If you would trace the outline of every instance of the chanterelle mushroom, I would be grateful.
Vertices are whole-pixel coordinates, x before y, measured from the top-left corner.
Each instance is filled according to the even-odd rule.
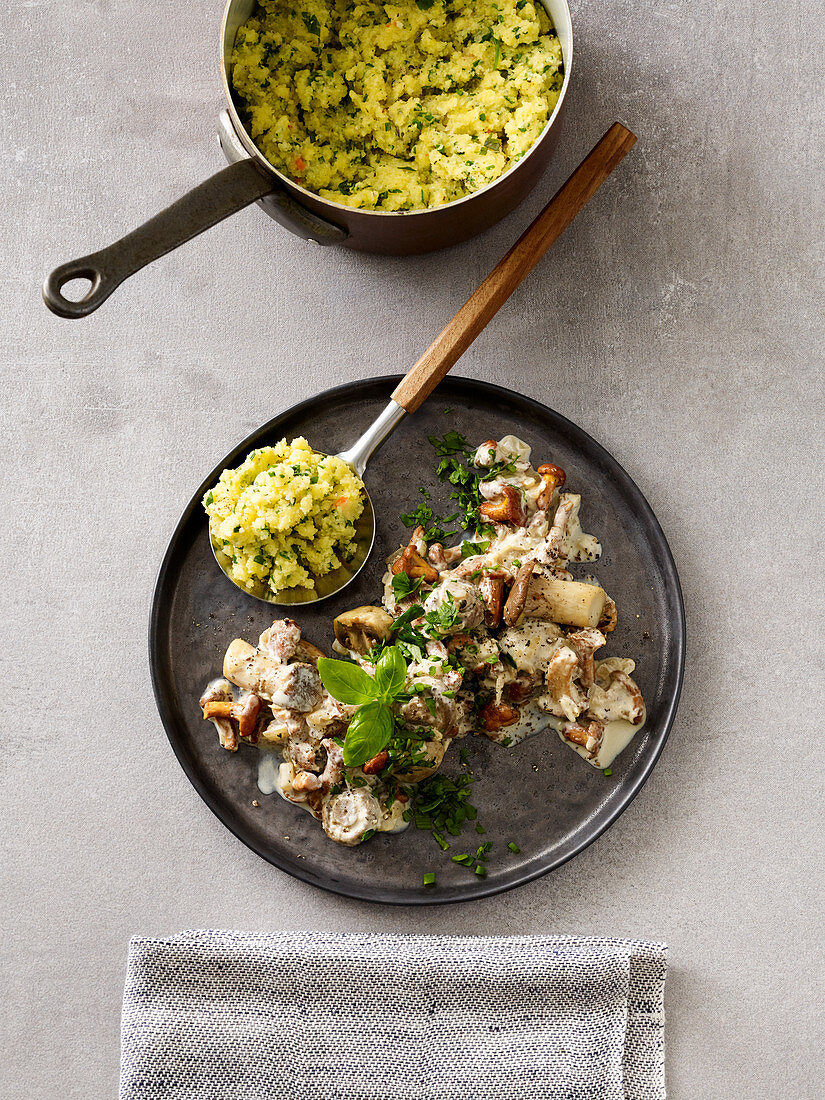
[[[295,776],[292,782],[293,791],[300,793],[306,793],[321,790],[321,776],[307,771],[298,771]]]
[[[334,621],[334,630],[336,639],[346,650],[364,655],[378,643],[388,638],[393,624],[392,616],[381,608],[373,606],[362,606],[337,616]]]
[[[534,569],[534,563],[530,561],[523,564],[518,571],[504,607],[503,615],[506,626],[515,626],[523,613]]]
[[[586,709],[587,701],[575,681],[580,669],[578,655],[572,647],[559,640],[557,648],[548,664],[545,677],[548,692],[546,709],[555,715],[573,721]]]
[[[580,668],[580,681],[583,689],[587,690],[595,681],[595,666],[594,653],[606,644],[606,638],[599,630],[591,628],[583,628],[571,633],[567,637],[568,643],[572,645],[578,655]]]
[[[439,571],[425,559],[414,546],[408,545],[401,554],[391,565],[391,571],[394,576],[402,572],[414,579],[421,577],[426,583],[435,583],[439,577]]]
[[[636,726],[643,721],[645,712],[642,694],[635,682],[627,673],[618,669],[613,669],[609,674],[608,686],[603,686],[603,680],[594,684],[589,691],[588,713],[605,721],[623,719]]]
[[[541,478],[541,489],[536,499],[537,509],[546,510],[551,506],[554,493],[563,487],[566,479],[566,474],[564,470],[553,464],[543,464],[538,467],[537,471]]]
[[[427,552],[427,556],[429,560],[434,566],[440,570],[445,570],[460,560],[462,551],[460,547],[453,547],[445,550],[443,544],[439,542],[435,542],[430,545]]]
[[[325,802],[322,813],[322,824],[325,832],[332,839],[340,843],[351,846],[360,843],[365,832],[377,829],[380,823],[381,808],[379,802],[368,789],[362,787],[343,791]]]
[[[251,692],[243,695],[237,704],[237,712],[233,712],[233,716],[237,718],[240,737],[250,740],[257,740],[256,731],[262,704],[260,697]]]
[[[237,746],[233,728],[229,719],[236,719],[239,735],[246,740],[257,741],[257,732],[258,718],[261,707],[261,700],[256,694],[246,693],[236,701],[231,697],[222,696],[202,701],[204,719],[212,721],[218,730],[222,745],[233,751]],[[226,725],[232,733],[230,737],[226,730]],[[222,732],[221,723],[226,723]]]
[[[199,704],[203,710],[205,719],[212,721],[218,734],[220,745],[229,751],[236,751],[238,747],[238,740],[233,726],[229,716],[229,711],[233,703],[232,683],[225,679],[216,679],[209,684],[200,699]],[[217,703],[225,703],[227,710],[218,712],[213,705]]]
[[[504,703],[496,703],[491,701],[480,710],[479,717],[482,727],[489,732],[495,731],[513,724],[519,720],[520,712],[518,708]]]
[[[563,727],[562,732],[564,737],[584,749],[590,758],[595,757],[601,746],[605,730],[603,723],[596,720],[591,720],[586,727],[579,723],[570,723]]]
[[[507,523],[519,527],[525,526],[527,517],[520,491],[513,486],[505,484],[501,486],[500,494],[494,499],[485,501],[479,508],[479,513],[494,523],[503,524]]]

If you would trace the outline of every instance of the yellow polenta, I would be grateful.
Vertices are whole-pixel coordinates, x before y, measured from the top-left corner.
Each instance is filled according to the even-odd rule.
[[[383,4],[345,0],[260,0],[253,14],[238,32],[232,57],[232,84],[242,100],[244,120],[256,145],[275,168],[325,198],[354,207],[393,211],[437,206],[469,194],[499,177],[535,143],[558,101],[563,79],[562,50],[549,18],[539,0],[404,0]]]
[[[222,472],[217,485],[205,495],[203,503],[211,521],[211,532],[231,561],[230,574],[237,583],[254,588],[260,580],[275,590],[299,586],[313,588],[315,579],[340,566],[354,551],[355,522],[363,510],[363,485],[347,464],[336,457],[316,454],[303,437],[253,451],[238,468]]]

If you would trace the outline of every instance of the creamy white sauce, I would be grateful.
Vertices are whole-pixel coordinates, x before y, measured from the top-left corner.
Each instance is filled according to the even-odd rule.
[[[572,749],[595,768],[600,770],[610,766],[616,758],[628,745],[636,733],[643,728],[644,718],[640,724],[634,725],[623,719],[615,719],[605,723],[605,730],[598,753],[592,759],[583,747],[566,739],[559,728],[559,737]]]
[[[549,729],[559,729],[563,721],[538,708],[534,703],[530,703],[520,708],[520,716],[518,721],[497,731],[487,734],[488,738],[507,747],[511,747],[539,733]]]
[[[404,811],[409,807],[409,803],[402,803],[396,800],[390,809],[382,811],[378,829],[379,832],[399,833],[405,830],[409,826],[409,822],[404,820],[403,815]]]
[[[271,696],[271,701],[273,705],[286,709],[287,709],[295,705],[295,700],[286,693],[282,691],[274,691]]]
[[[505,628],[498,637],[498,644],[502,650],[510,655],[519,670],[532,674],[544,671],[556,647],[557,640],[564,636],[561,628],[549,621],[524,617],[516,627]]]
[[[508,565],[515,559],[527,559],[529,553],[545,540],[540,528],[515,528],[497,538],[490,546],[485,556],[483,564],[503,564]]]
[[[271,752],[261,752],[258,764],[257,787],[263,795],[270,795],[279,789],[278,779],[281,756]]]
[[[643,728],[644,722],[634,725],[623,719],[616,719],[605,723],[605,729],[601,745],[597,754],[591,758],[585,748],[565,738],[563,731],[566,720],[549,714],[532,703],[522,708],[518,722],[486,735],[492,740],[507,747],[512,747],[541,732],[555,730],[563,743],[574,751],[595,768],[599,770],[609,767],[619,754],[626,748],[637,732]]]
[[[206,687],[204,694],[219,692],[229,694],[235,699],[237,692],[233,684],[222,676],[210,680]]]

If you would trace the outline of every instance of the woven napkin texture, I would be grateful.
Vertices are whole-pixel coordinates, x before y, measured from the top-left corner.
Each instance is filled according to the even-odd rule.
[[[199,930],[163,940],[133,939],[130,948],[122,1018],[121,1100],[427,1100],[657,1100],[665,1096],[663,997],[667,950],[662,944],[616,939],[555,936],[471,937],[319,933],[262,934]]]

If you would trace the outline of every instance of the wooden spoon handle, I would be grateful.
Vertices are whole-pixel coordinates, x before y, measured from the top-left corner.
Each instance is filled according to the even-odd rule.
[[[392,398],[409,413],[414,412],[430,394],[554,242],[617,166],[636,141],[636,136],[617,121],[611,127],[519,239],[431,344],[393,392]]]

